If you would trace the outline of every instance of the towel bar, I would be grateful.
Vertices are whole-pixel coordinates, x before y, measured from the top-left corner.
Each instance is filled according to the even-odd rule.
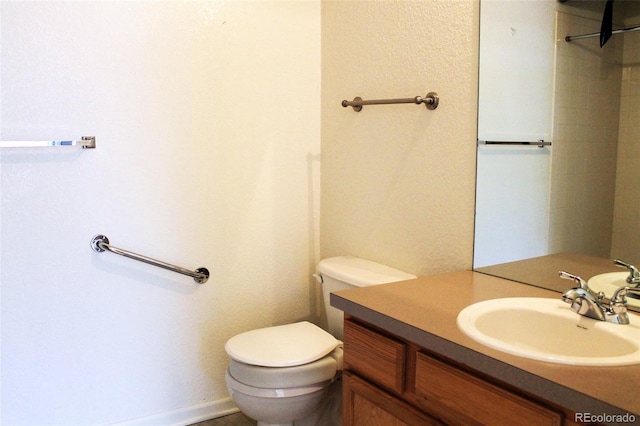
[[[401,104],[405,103],[424,104],[428,110],[433,110],[437,108],[439,103],[439,98],[437,93],[433,92],[429,92],[425,97],[418,96],[411,98],[390,99],[372,100],[363,100],[359,97],[355,97],[353,101],[342,100],[341,106],[346,107],[351,106],[357,112],[361,111],[363,105]]]

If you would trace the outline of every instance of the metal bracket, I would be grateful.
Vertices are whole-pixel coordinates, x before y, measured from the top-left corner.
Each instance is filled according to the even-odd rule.
[[[96,140],[95,136],[82,136],[81,143],[82,148],[85,149],[92,149],[96,148]]]

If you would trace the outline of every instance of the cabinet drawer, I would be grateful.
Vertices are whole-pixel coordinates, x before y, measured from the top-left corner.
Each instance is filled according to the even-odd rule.
[[[403,371],[405,356],[405,344],[364,327],[349,320],[345,320],[344,329],[344,360],[346,368],[356,372],[375,383],[399,394],[403,389]]]
[[[563,420],[562,414],[527,399],[467,373],[441,361],[419,352],[416,357],[415,374],[415,391],[417,403],[425,410],[436,413],[443,418],[455,423],[503,425],[524,424],[547,425],[561,425]]]

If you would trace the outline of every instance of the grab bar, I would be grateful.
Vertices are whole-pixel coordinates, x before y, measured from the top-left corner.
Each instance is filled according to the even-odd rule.
[[[200,284],[204,284],[208,279],[210,275],[208,270],[203,267],[193,271],[167,263],[145,256],[118,248],[111,245],[108,238],[104,235],[95,235],[91,241],[91,246],[94,251],[99,252],[109,251],[113,253],[149,264],[155,266],[195,278],[194,281]]]
[[[78,141],[74,140],[65,140],[43,141],[0,141],[0,148],[15,148],[38,147],[72,146],[78,145],[85,149],[91,149],[96,148],[96,138],[93,136],[83,136],[81,140]]]
[[[437,93],[433,92],[429,92],[425,97],[418,96],[411,98],[392,99],[370,100],[364,100],[360,97],[356,97],[351,101],[343,100],[340,104],[344,107],[352,106],[355,112],[361,111],[363,105],[399,104],[404,103],[425,104],[428,110],[433,110],[437,108],[439,103],[439,98]]]
[[[536,146],[540,148],[547,146],[551,146],[552,142],[549,141],[539,140],[537,142],[519,141],[492,141],[478,140],[478,145],[507,145],[530,146]]]

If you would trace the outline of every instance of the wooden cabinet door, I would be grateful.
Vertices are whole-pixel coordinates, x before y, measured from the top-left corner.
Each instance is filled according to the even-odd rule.
[[[344,372],[343,377],[343,426],[422,426],[437,425],[441,423],[401,400],[370,384],[361,378],[349,372]]]

